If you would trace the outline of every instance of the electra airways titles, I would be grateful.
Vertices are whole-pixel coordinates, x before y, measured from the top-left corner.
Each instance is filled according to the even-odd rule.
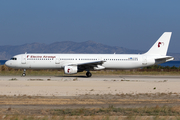
[[[164,32],[163,34],[149,50],[149,51],[143,54],[33,54],[28,53],[16,55],[5,63],[6,66],[17,69],[24,69],[22,76],[26,76],[26,69],[64,69],[64,73],[67,74],[75,74],[79,72],[86,71],[87,71],[86,75],[87,77],[91,77],[93,75],[89,72],[92,70],[117,69],[131,69],[145,67],[154,65],[159,64],[170,61],[175,59],[171,56],[166,56],[172,32]]]

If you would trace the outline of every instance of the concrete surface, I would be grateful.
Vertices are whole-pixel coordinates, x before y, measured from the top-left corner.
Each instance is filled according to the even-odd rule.
[[[129,93],[127,94],[149,93],[180,93],[180,76],[153,76],[147,75],[149,76],[135,75],[129,75],[123,76],[113,75],[111,76],[94,76],[90,78],[86,78],[85,76],[28,76],[24,77],[16,76],[0,76],[0,95],[5,95],[16,96],[21,95],[44,96],[76,96],[81,95],[114,94],[124,94]]]

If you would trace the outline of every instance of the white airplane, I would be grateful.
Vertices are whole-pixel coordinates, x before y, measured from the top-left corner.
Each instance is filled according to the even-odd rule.
[[[20,69],[24,69],[22,76],[26,76],[26,69],[64,69],[64,73],[67,74],[75,74],[79,72],[86,71],[87,71],[86,75],[87,77],[91,77],[93,75],[89,72],[92,70],[114,69],[131,69],[145,67],[163,63],[166,62],[174,60],[175,59],[171,56],[166,56],[171,36],[172,32],[164,32],[163,34],[150,49],[149,51],[143,54],[34,54],[30,53],[20,54],[15,56],[6,62],[5,65],[12,68]]]

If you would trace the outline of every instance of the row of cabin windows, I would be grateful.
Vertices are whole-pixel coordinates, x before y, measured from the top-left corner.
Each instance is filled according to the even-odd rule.
[[[53,57],[52,59],[42,58],[35,58],[37,59],[33,58],[29,58],[26,60],[53,60]]]
[[[78,60],[77,58],[75,59],[67,58],[63,58],[59,60]],[[80,59],[79,57],[79,60],[97,60],[99,59]]]
[[[132,62],[132,59],[103,59],[107,61],[107,60],[118,61],[126,61],[131,60]],[[38,59],[37,57],[36,59],[32,58],[28,58],[27,60],[53,60],[53,57],[52,59],[40,58]],[[77,59],[67,58],[62,58],[59,60],[77,60]],[[79,59],[80,60],[99,60],[97,59]],[[17,60],[17,58],[11,58],[11,60]],[[138,61],[138,59],[134,59],[134,61]]]
[[[105,60],[120,61],[126,61],[131,60],[132,62],[132,59],[104,59]],[[78,60],[76,59],[65,58],[63,58],[61,59],[59,60]],[[78,59],[81,60],[99,60],[97,59]],[[137,61],[139,59],[133,59],[133,60]]]
[[[26,60],[53,60],[53,58],[51,59],[39,58],[40,59],[36,58],[37,59],[33,58],[29,58]],[[77,60],[77,59],[65,58],[63,58],[61,59],[59,60]],[[98,60],[96,59],[78,59],[80,60]]]
[[[103,60],[107,60],[118,61],[126,61],[131,60],[132,62],[132,59],[105,59]],[[133,59],[134,61],[138,61],[138,59]]]

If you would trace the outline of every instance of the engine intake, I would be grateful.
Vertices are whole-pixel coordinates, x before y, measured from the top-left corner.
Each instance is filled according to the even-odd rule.
[[[76,74],[78,71],[77,66],[65,66],[64,69],[64,73],[67,74]]]

